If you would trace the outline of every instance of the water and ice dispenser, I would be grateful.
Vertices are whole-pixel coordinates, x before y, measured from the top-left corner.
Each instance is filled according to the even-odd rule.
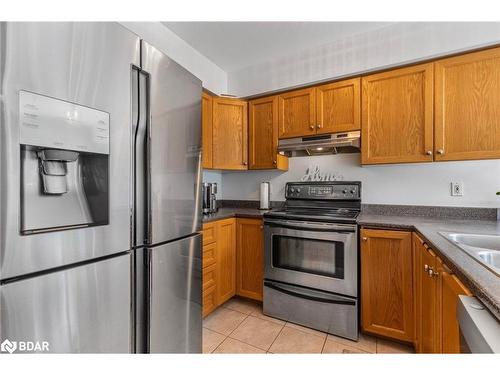
[[[109,218],[109,113],[53,98],[25,91],[20,91],[19,98],[20,121],[21,203],[20,233],[28,234],[68,229],[79,227],[108,224]]]

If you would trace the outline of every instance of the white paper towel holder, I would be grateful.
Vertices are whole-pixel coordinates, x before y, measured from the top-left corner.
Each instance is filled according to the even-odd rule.
[[[259,209],[264,210],[269,210],[270,208],[270,183],[268,182],[261,182],[260,187],[260,205]]]

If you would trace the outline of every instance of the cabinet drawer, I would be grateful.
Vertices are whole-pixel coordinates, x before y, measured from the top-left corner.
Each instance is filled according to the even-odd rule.
[[[203,290],[203,317],[204,317],[213,311],[217,306],[217,300],[216,287],[214,284],[213,286]]]
[[[216,243],[214,242],[203,246],[203,257],[202,261],[203,265],[203,268],[213,265],[216,261]]]
[[[213,222],[209,223],[203,224],[203,245],[206,245],[212,243],[216,241],[216,227],[215,222]]]
[[[206,267],[203,268],[203,277],[202,281],[203,285],[203,290],[209,289],[210,287],[215,286],[216,280],[216,266],[214,263],[213,265]]]

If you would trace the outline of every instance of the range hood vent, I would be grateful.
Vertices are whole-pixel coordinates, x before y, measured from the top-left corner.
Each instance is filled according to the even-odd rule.
[[[290,157],[303,156],[310,156],[343,153],[360,153],[360,131],[353,131],[351,132],[338,133],[294,138],[279,140],[278,148],[278,152]]]

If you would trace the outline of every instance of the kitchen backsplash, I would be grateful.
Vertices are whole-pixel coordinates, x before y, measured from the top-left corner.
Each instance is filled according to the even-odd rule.
[[[284,186],[287,181],[299,181],[309,168],[319,167],[322,173],[328,175],[333,174],[344,180],[362,180],[362,195],[363,203],[372,204],[391,204],[474,207],[500,207],[500,197],[495,195],[500,187],[500,160],[422,163],[373,166],[360,166],[360,153],[322,156],[289,158],[289,172],[273,171],[250,171],[236,172],[204,171],[204,181],[219,183],[218,199],[231,200],[259,200],[259,184],[263,181],[271,181],[271,201],[284,201]],[[451,196],[450,182],[463,182],[464,196]]]

